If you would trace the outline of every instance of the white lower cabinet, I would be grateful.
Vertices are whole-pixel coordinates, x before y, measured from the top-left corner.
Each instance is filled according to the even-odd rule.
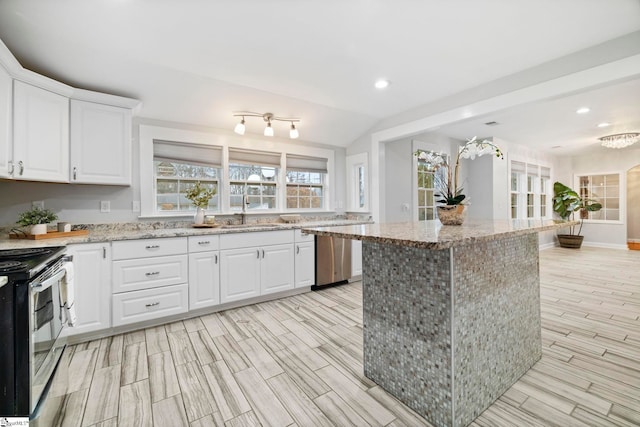
[[[315,242],[305,242],[303,243],[296,243],[295,266],[295,286],[296,288],[300,287],[311,286],[315,284]]]
[[[280,231],[257,232],[222,235],[220,239],[221,275],[220,274],[221,303],[235,301],[294,288],[294,258],[293,249],[294,235],[292,230]]]
[[[219,251],[191,253],[189,255],[189,309],[192,310],[216,305],[220,303],[220,258]]]
[[[246,248],[244,249],[239,249],[221,250],[220,255],[221,260],[220,275],[221,303],[223,303],[240,300],[253,297],[260,295],[260,276],[261,272],[260,253],[260,248]]]
[[[177,238],[132,240],[113,242],[112,285],[112,314],[113,326],[119,326],[187,312],[189,308],[187,237]]]
[[[172,256],[141,258],[113,261],[113,292],[115,293],[147,289],[174,284],[187,283],[188,277],[188,259],[187,255],[174,255]]]
[[[188,312],[188,284],[181,284],[137,291],[126,292],[113,295],[113,326],[118,326],[155,319],[162,317]]]
[[[267,246],[261,249],[262,258],[260,265],[261,276],[260,287],[261,295],[278,292],[294,288],[294,267],[293,244],[285,244],[281,245]]]
[[[295,230],[295,288],[311,286],[315,284],[315,236],[310,234],[304,234],[299,230]]]
[[[74,295],[77,320],[75,326],[67,329],[68,335],[73,335],[107,329],[111,326],[111,256],[110,243],[95,243],[72,245],[68,246],[67,253],[73,257],[74,271]]]

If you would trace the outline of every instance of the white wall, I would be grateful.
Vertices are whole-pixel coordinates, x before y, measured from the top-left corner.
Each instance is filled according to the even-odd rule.
[[[589,244],[601,246],[625,248],[627,241],[627,222],[626,213],[628,201],[626,200],[627,176],[627,171],[640,164],[640,147],[636,148],[631,147],[619,150],[602,148],[596,152],[572,158],[572,177],[569,185],[573,188],[577,188],[576,176],[594,174],[621,173],[621,187],[622,191],[621,210],[621,221],[617,223],[592,223],[585,221],[582,233],[585,237],[584,244]]]
[[[385,196],[383,200],[383,208],[385,212],[385,222],[400,222],[412,220],[412,210],[415,209],[412,200],[412,192],[413,188],[412,183],[414,174],[412,166],[412,146],[410,138],[405,140],[390,142],[386,144],[385,155]],[[403,205],[406,205],[406,209],[403,209]]]
[[[145,124],[206,132],[214,134],[224,134],[230,141],[238,137],[234,133],[218,129],[145,119],[134,119],[132,157],[132,183],[131,187],[45,183],[10,180],[0,180],[0,226],[14,225],[20,212],[30,209],[32,201],[44,201],[45,207],[56,212],[61,220],[73,223],[105,223],[138,221],[139,213],[132,210],[132,202],[141,200],[139,145],[139,124]],[[315,147],[329,149],[335,152],[335,178],[331,185],[333,193],[332,197],[337,213],[344,211],[345,197],[345,148],[330,146],[297,140],[281,139],[279,143],[295,145],[297,147]],[[111,213],[100,213],[100,201],[111,201]],[[258,140],[264,139],[266,144],[275,139],[257,136],[251,138]]]
[[[640,209],[637,208],[640,207],[640,165],[628,170],[627,177],[627,240],[629,241],[640,242]]]

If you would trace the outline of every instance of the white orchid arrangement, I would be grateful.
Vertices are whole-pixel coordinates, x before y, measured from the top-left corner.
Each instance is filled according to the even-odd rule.
[[[435,174],[435,185],[440,198],[437,202],[449,205],[457,205],[462,204],[466,196],[462,193],[463,189],[459,184],[459,179],[460,159],[468,159],[472,160],[478,157],[488,154],[492,154],[500,158],[504,158],[503,154],[499,147],[492,142],[485,139],[479,142],[475,136],[468,140],[464,145],[459,147],[456,159],[453,172],[446,159],[446,155],[429,151],[417,150],[414,154],[418,159],[420,163],[425,165],[431,171],[436,171],[442,168],[446,168],[446,175]]]

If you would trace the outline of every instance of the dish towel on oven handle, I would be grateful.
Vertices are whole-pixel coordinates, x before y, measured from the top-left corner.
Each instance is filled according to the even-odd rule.
[[[76,310],[74,304],[75,300],[74,295],[74,267],[72,262],[65,262],[62,267],[65,271],[65,275],[62,279],[60,287],[62,305],[61,310],[63,314],[63,323],[65,320],[69,327],[70,326],[74,326],[77,320]]]

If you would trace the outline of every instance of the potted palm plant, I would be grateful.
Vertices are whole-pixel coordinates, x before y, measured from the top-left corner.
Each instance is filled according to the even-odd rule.
[[[569,187],[559,182],[555,182],[554,187],[553,210],[564,220],[571,218],[573,219],[575,212],[580,212],[580,224],[576,233],[575,231],[576,225],[569,226],[569,234],[558,234],[558,240],[561,247],[570,248],[580,248],[584,237],[580,234],[582,229],[584,219],[589,212],[599,211],[603,206],[593,199],[583,198],[576,192]]]

